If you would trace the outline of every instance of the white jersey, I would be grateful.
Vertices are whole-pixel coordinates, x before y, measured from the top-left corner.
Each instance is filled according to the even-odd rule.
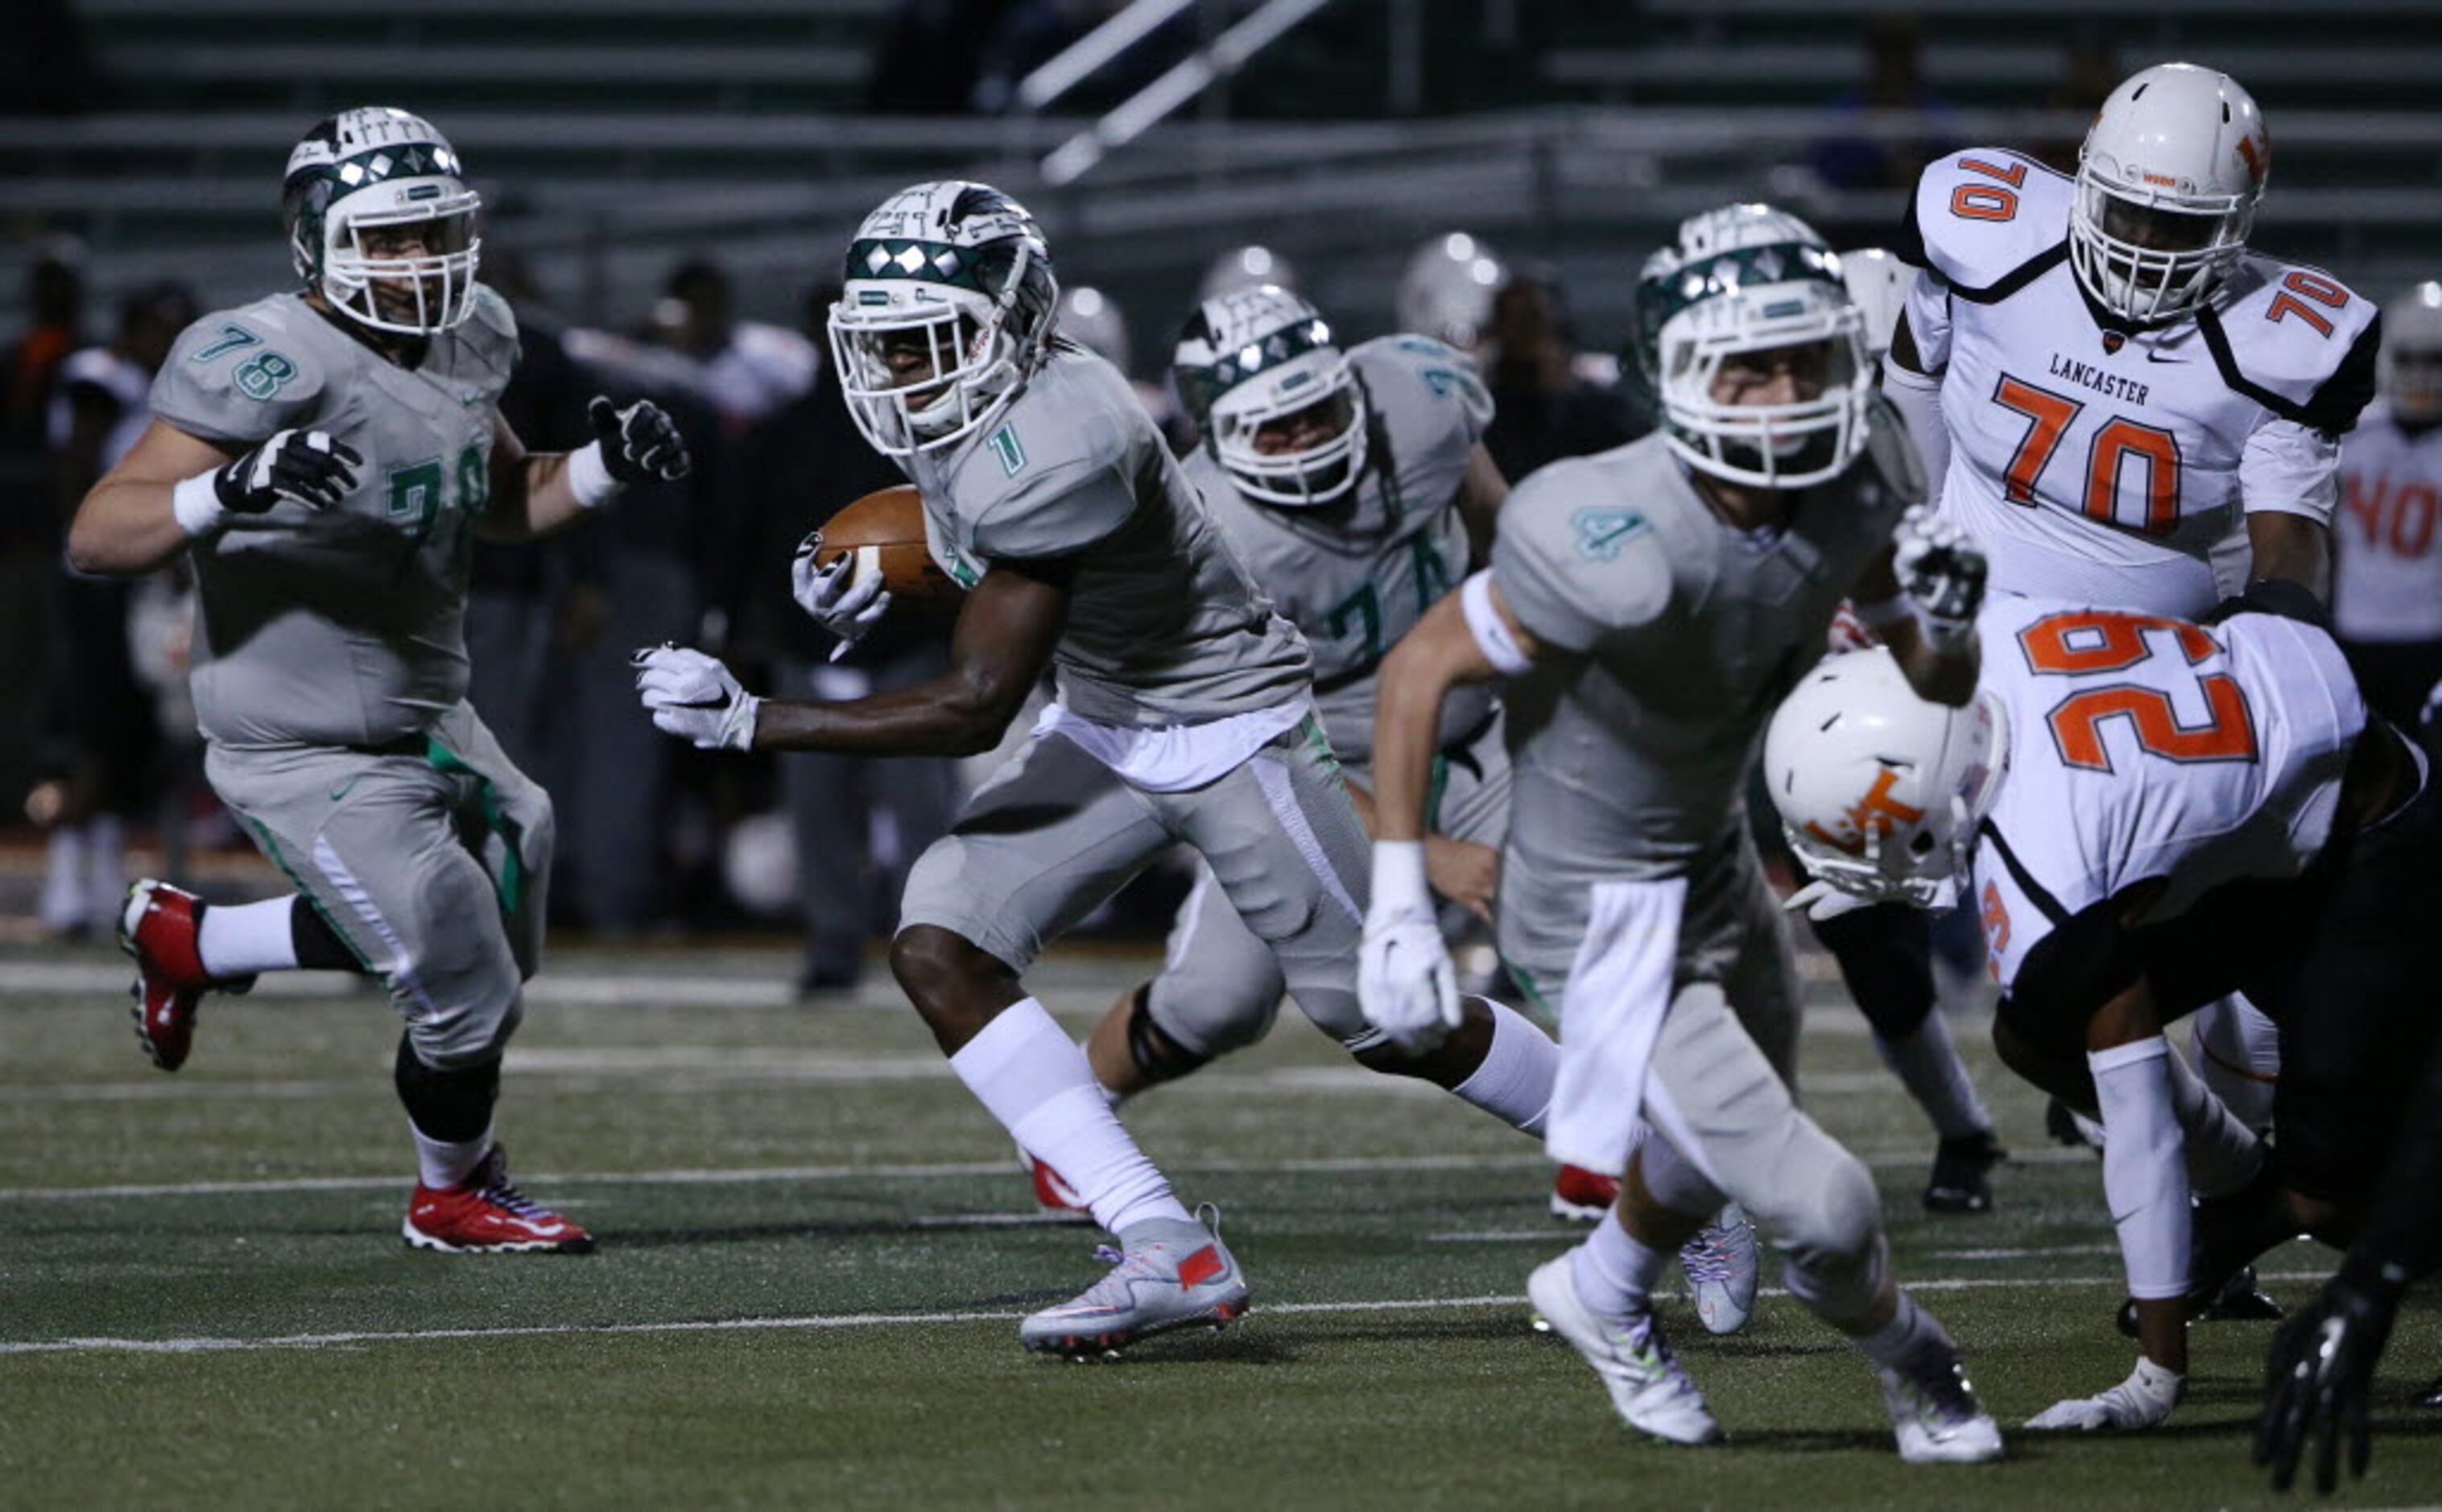
[[[153,374],[133,360],[107,347],[91,347],[73,354],[62,364],[54,384],[47,427],[48,439],[55,449],[67,442],[73,424],[73,391],[85,390],[104,395],[114,409],[114,418],[102,443],[99,459],[105,471],[124,457],[150,424],[149,392]]]
[[[2338,502],[2339,442],[2372,394],[2377,308],[2325,274],[2245,252],[2196,317],[2143,330],[2116,327],[2087,300],[2069,265],[2066,239],[2075,182],[2015,153],[1983,148],[1939,159],[1923,173],[1911,209],[1912,241],[1899,254],[1922,267],[1905,313],[1924,372],[1941,374],[1941,403],[1952,447],[1941,506],[1987,553],[1995,590],[2196,617],[2218,602],[2209,554],[2250,511],[2280,511],[2329,522]]]
[[[2281,616],[2243,612],[2210,629],[2166,617],[2093,609],[2072,602],[2007,596],[1989,605],[1980,618],[1983,690],[1999,700],[2008,731],[2007,772],[1977,835],[1972,879],[1995,977],[2008,992],[2033,947],[2065,920],[2143,882],[2165,879],[2168,887],[2145,914],[2148,921],[2177,917],[2213,887],[2242,879],[2297,876],[2328,840],[2351,748],[2367,716],[2336,642],[2320,629]]]
[[[2342,636],[2349,641],[2393,643],[2442,640],[2442,427],[2408,433],[2385,411],[2377,409],[2346,443],[2342,461],[2343,505],[2335,523],[2335,618]]]

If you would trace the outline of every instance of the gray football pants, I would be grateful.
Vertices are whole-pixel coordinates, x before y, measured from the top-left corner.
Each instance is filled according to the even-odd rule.
[[[1673,995],[1649,1064],[1642,1111],[1653,1134],[1639,1147],[1647,1185],[1668,1207],[1687,1214],[1709,1213],[1732,1196],[1791,1257],[1791,1290],[1836,1323],[1852,1322],[1868,1303],[1878,1276],[1879,1203],[1867,1168],[1795,1104],[1795,1059],[1800,992],[1788,923],[1763,878],[1752,840],[1741,819],[1692,870],[1674,974]],[[1547,871],[1512,855],[1504,864],[1501,938],[1503,956],[1557,1010],[1589,917],[1591,884],[1554,882]]]
[[[1356,993],[1356,965],[1370,879],[1368,841],[1318,721],[1311,717],[1216,781],[1189,792],[1160,794],[1133,788],[1063,736],[1043,734],[1030,740],[970,798],[952,829],[916,863],[904,895],[901,928],[930,924],[952,931],[1023,974],[1046,944],[1101,904],[1174,842],[1196,849],[1239,920],[1267,946],[1286,991],[1315,1023],[1353,1050],[1383,1042],[1361,1015]]]
[[[1167,1038],[1198,1057],[1216,1057],[1259,1042],[1273,1026],[1285,985],[1270,950],[1245,926],[1206,864],[1198,862],[1192,889],[1179,907],[1168,938],[1164,965],[1149,987],[1146,1011]],[[1497,718],[1465,748],[1435,756],[1428,826],[1436,832],[1499,849],[1507,828],[1509,771],[1503,730]],[[1352,765],[1342,771],[1370,791],[1370,773]]]
[[[419,1060],[438,1070],[478,1065],[497,1054],[521,1015],[521,983],[539,967],[555,831],[550,796],[513,766],[470,707],[462,701],[439,720],[427,739],[375,752],[324,746],[207,747],[206,774],[216,792],[362,963],[385,982]]]

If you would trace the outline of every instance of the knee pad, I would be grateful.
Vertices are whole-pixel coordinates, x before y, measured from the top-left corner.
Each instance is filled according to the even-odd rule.
[[[1782,1168],[1794,1188],[1769,1215],[1776,1240],[1791,1253],[1792,1267],[1835,1272],[1852,1267],[1873,1253],[1879,1234],[1879,1198],[1866,1166],[1807,1120],[1803,1150],[1794,1145]]]
[[[446,1069],[428,1065],[417,1054],[410,1035],[402,1035],[394,1066],[394,1086],[415,1128],[428,1139],[461,1143],[477,1139],[490,1126],[500,1084],[501,1059],[496,1048],[484,1059]]]
[[[1257,1041],[1272,1016],[1267,1012],[1252,1032],[1242,1037],[1232,1033],[1226,1042],[1202,1049],[1191,1047],[1163,1029],[1152,1013],[1152,983],[1141,985],[1132,997],[1126,1024],[1126,1041],[1132,1062],[1150,1083],[1157,1084],[1186,1076],[1220,1055]]]

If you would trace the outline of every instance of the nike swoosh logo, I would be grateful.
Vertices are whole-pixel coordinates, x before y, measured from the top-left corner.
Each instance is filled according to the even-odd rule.
[[[2168,364],[2185,364],[2188,358],[2163,355],[2149,349],[2145,354],[2148,363]]]
[[[335,802],[343,800],[357,783],[360,777],[353,776],[346,781],[334,787],[330,792],[330,799]]]

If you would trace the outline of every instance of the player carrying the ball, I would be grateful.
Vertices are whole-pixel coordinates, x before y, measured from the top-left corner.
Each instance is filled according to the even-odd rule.
[[[1084,1054],[1019,981],[1035,956],[1175,842],[1195,847],[1241,920],[1270,950],[1299,1007],[1372,1068],[1426,1078],[1523,1131],[1540,1134],[1558,1058],[1548,1035],[1510,1010],[1472,997],[1442,1046],[1411,1053],[1365,1024],[1354,973],[1368,893],[1367,838],[1315,711],[1307,645],[1258,590],[1116,368],[1050,336],[1058,293],[1042,234],[1022,207],[989,186],[947,181],[904,190],[869,215],[854,238],[829,331],[847,401],[863,433],[920,487],[931,557],[965,589],[946,677],[903,690],[840,702],[754,698],[712,657],[672,647],[639,653],[639,690],[658,727],[703,747],[917,755],[980,753],[997,743],[1048,664],[1056,669],[1060,700],[911,873],[891,956],[894,972],[962,1080],[1029,1154],[1054,1169],[1121,1245],[1116,1267],[1080,1298],[1029,1317],[1020,1335],[1030,1349],[1085,1356],[1189,1323],[1227,1321],[1248,1304],[1244,1275],[1216,1234],[1191,1215],[1119,1121]],[[861,634],[887,606],[880,580],[840,564],[801,574],[801,602],[844,639]]]

